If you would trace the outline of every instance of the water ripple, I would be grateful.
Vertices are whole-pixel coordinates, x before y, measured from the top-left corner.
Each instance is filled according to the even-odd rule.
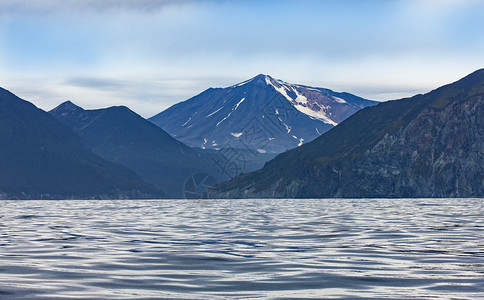
[[[484,199],[379,199],[340,199],[268,200],[185,200],[53,201],[1,201],[0,236],[0,299],[52,299],[56,298],[109,299],[194,299],[238,298],[245,299],[357,298],[362,299],[484,299]]]

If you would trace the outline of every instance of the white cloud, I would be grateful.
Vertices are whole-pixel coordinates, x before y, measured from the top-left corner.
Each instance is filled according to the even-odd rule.
[[[196,2],[193,0],[101,0],[103,1],[95,0],[41,0],[24,0],[20,1],[16,0],[2,0],[0,3],[0,14],[54,14],[70,12],[95,13],[100,13],[116,11],[127,11],[143,13],[151,13],[174,6],[181,6]]]
[[[150,116],[175,103],[195,95],[209,87],[223,87],[239,82],[263,72],[290,82],[330,88],[380,100],[426,91],[464,75],[484,65],[484,41],[481,37],[484,30],[484,23],[475,16],[482,12],[483,2],[438,0],[364,1],[307,1],[258,2],[204,1],[82,1],[66,0],[24,1],[4,0],[0,2],[0,85],[29,98],[47,110],[68,98],[88,108],[125,104],[144,116]]]

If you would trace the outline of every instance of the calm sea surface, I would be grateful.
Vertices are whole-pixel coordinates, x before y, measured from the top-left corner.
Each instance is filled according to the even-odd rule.
[[[484,299],[484,199],[418,199],[382,200],[378,199],[348,200],[323,199],[319,200],[201,200],[37,201],[0,201],[0,299],[63,299],[67,298],[90,299],[164,299],[168,298],[209,299],[233,298],[242,299],[358,298],[423,299]]]

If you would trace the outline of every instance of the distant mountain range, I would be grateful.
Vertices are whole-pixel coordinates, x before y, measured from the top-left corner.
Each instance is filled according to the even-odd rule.
[[[294,197],[298,198],[315,197],[484,197],[484,68],[454,83],[444,86],[426,94],[400,100],[387,102],[361,110],[325,134],[311,142],[281,154],[269,162],[260,170],[240,176],[228,182],[219,185],[208,193],[208,197],[236,198],[261,197]]]
[[[184,184],[191,175],[201,172],[206,172],[212,168],[209,157],[200,153],[176,140],[160,128],[149,122],[126,107],[121,106],[92,110],[85,110],[69,101],[63,103],[49,112],[61,122],[67,125],[84,140],[88,148],[98,155],[105,159],[122,165],[136,172],[142,179],[167,193],[168,197],[177,198],[183,197]]]
[[[0,199],[55,199],[78,198],[157,198],[167,196],[163,192],[142,180],[132,171],[120,165],[104,160],[87,149],[79,137],[49,114],[37,108],[32,104],[19,98],[5,89],[0,89]]]
[[[222,171],[224,156],[216,151],[198,151],[176,140],[163,130],[140,116],[126,107],[121,106],[92,110],[85,110],[69,101],[68,100],[49,112],[62,123],[72,128],[85,142],[86,146],[96,154],[107,160],[120,164],[136,172],[143,180],[164,191],[171,198],[182,198],[187,196],[185,192],[191,192],[190,188],[185,186],[192,176],[201,173],[211,177],[210,185],[232,178],[242,172],[252,171],[262,167],[263,162],[251,161],[234,172]]]
[[[339,93],[326,89],[286,83],[266,75],[261,74],[251,79],[227,88],[211,88],[194,97],[173,106],[149,119],[152,122],[166,131],[175,138],[190,146],[205,149],[235,148],[249,150],[260,153],[279,153],[299,146],[312,140],[332,128],[357,111],[365,107],[376,105],[377,102],[364,99],[348,93]]]
[[[0,199],[75,199],[160,198],[196,198],[218,182],[234,178],[210,189],[205,196],[228,198],[271,197],[484,197],[484,68],[456,82],[437,89],[427,94],[379,104],[345,93],[335,93],[329,90],[290,84],[262,75],[228,88],[210,89],[195,97],[176,105],[148,121],[124,106],[86,111],[68,100],[48,113],[0,87]],[[152,122],[175,131],[178,138],[188,141],[191,147],[176,139]],[[295,147],[275,157],[276,153]]]

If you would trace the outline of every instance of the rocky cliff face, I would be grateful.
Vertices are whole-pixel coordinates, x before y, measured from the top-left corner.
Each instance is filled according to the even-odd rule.
[[[484,70],[480,70],[457,82],[443,87],[428,94],[382,104],[370,109],[365,109],[313,142],[298,149],[282,154],[268,164],[260,171],[240,177],[219,186],[210,192],[209,197],[227,197],[234,198],[257,197],[484,197]],[[333,135],[348,139],[345,143],[333,144],[332,149],[323,151],[324,147],[329,147],[334,139]],[[369,134],[360,134],[357,129],[366,123]]]
[[[337,171],[342,175],[341,180],[343,184],[333,196],[357,197],[361,195],[369,196],[412,197],[464,197],[484,195],[484,100],[482,96],[476,96],[468,99],[463,102],[454,102],[443,109],[432,107],[424,109],[417,118],[394,134],[387,134],[374,146],[367,150],[362,158],[357,160],[353,165]]]

